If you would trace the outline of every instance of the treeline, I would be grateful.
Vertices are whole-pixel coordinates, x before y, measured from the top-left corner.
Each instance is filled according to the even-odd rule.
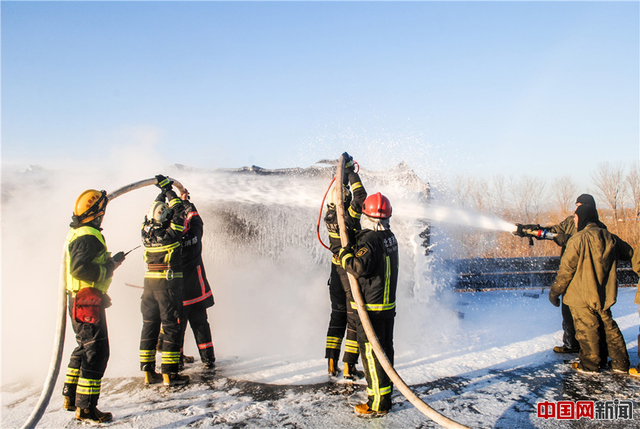
[[[527,177],[518,178],[495,175],[489,181],[460,175],[455,178],[447,196],[458,206],[484,213],[488,213],[518,223],[546,226],[557,224],[574,213],[576,197],[584,192],[568,175],[549,182],[539,178]],[[601,163],[590,175],[596,192],[592,194],[595,198],[600,219],[611,231],[636,248],[640,242],[640,162],[635,161],[627,163]],[[457,242],[452,256],[458,258],[477,258],[540,256],[559,256],[559,248],[554,242],[546,240],[535,240],[534,246],[530,246],[528,239],[517,237],[509,233],[501,233],[464,229],[448,230],[448,236]]]

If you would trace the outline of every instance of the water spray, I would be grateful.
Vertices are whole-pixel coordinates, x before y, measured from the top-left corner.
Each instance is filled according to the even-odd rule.
[[[469,429],[469,428],[454,421],[439,413],[424,402],[409,388],[393,367],[381,346],[371,324],[357,280],[351,273],[347,272],[353,297],[356,303],[358,315],[362,324],[368,340],[375,354],[386,373],[397,388],[419,411],[439,424],[446,428]],[[342,203],[336,204],[336,208],[340,232],[341,244],[343,248],[349,246],[349,240],[345,223],[344,207]],[[336,179],[339,183],[343,183],[344,157],[341,156],[338,163]]]
[[[66,327],[67,307],[67,301],[66,280],[67,272],[66,249],[63,249],[63,255],[61,263],[59,282],[58,315],[57,314],[56,333],[52,357],[48,374],[44,386],[37,404],[30,416],[21,429],[30,429],[35,427],[42,417],[49,403],[59,372],[63,352]],[[146,186],[158,184],[157,179],[152,178],[133,183],[118,189],[107,195],[107,200],[110,201],[126,193]],[[173,183],[182,193],[186,190],[177,180],[169,178]],[[136,249],[141,246],[138,246],[127,252],[127,254]]]

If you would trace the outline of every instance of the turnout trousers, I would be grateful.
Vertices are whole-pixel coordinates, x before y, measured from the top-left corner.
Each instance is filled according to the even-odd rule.
[[[380,364],[367,338],[362,324],[358,317],[357,330],[357,336],[362,358],[367,384],[368,405],[371,410],[378,411],[385,411],[390,410],[392,405],[391,396],[393,388],[392,382]],[[394,364],[394,352],[393,341],[394,323],[395,319],[392,317],[381,318],[371,317],[371,312],[369,312],[371,323],[382,348],[386,355],[392,365]]]
[[[180,354],[183,341],[183,329],[180,322],[180,315],[182,311],[182,297],[179,288],[174,287],[169,289],[155,290],[144,289],[141,299],[141,310],[143,321],[140,344],[140,367],[142,371],[155,371],[156,365],[156,353],[161,327],[164,335],[161,350],[161,373],[166,374],[179,372]]]
[[[357,320],[357,311],[351,307],[351,294],[349,282],[346,271],[341,267],[332,263],[330,277],[328,282],[331,305],[331,314],[326,339],[326,344],[325,359],[333,358],[336,362],[339,358],[342,342],[346,332],[345,348],[343,359],[345,363],[357,364],[359,353],[356,328]]]
[[[207,308],[203,303],[197,303],[183,307],[183,317],[184,323],[181,324],[186,332],[187,322],[191,327],[199,352],[202,363],[211,364],[215,361],[215,354],[210,325],[208,321]]]
[[[68,305],[72,327],[75,333],[78,346],[71,353],[63,388],[63,396],[70,397],[70,404],[85,409],[97,406],[101,388],[101,380],[106,369],[110,353],[105,308],[101,305],[100,312],[100,320],[94,324],[77,322],[73,316],[73,307],[76,299],[69,294]]]
[[[611,362],[611,369],[627,372],[630,363],[625,341],[617,324],[612,317],[610,309],[606,310],[595,310],[585,307],[574,307],[571,310],[576,331],[576,338],[580,345],[579,359],[583,367],[590,371],[596,371],[603,365],[603,349],[602,344],[606,343]]]
[[[563,337],[563,346],[567,349],[579,349],[579,344],[576,339],[576,335],[573,318],[571,312],[570,308],[563,302],[561,306],[562,317]]]

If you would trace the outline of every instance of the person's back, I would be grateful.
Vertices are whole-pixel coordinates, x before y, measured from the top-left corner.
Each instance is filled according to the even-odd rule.
[[[575,213],[576,232],[567,243],[556,278],[549,293],[549,300],[558,307],[560,303],[559,295],[564,295],[563,301],[571,310],[576,332],[576,338],[580,344],[579,361],[572,364],[573,368],[580,371],[595,372],[607,365],[607,358],[603,346],[603,338],[606,343],[606,348],[611,359],[611,367],[613,371],[626,373],[629,368],[629,359],[622,333],[611,315],[610,307],[617,301],[617,280],[616,271],[618,259],[630,260],[632,253],[631,247],[625,242],[597,224],[598,216],[594,207],[589,205],[579,205]]]
[[[189,201],[189,193],[185,190],[181,197],[185,211],[184,229],[182,237],[183,301],[183,329],[186,330],[187,322],[191,326],[201,359],[202,364],[209,369],[213,368],[216,360],[210,325],[208,319],[207,308],[214,306],[214,297],[208,281],[202,258],[202,241],[204,224],[194,204]]]
[[[375,231],[368,229],[364,229],[357,235],[356,258],[350,268],[358,277],[358,281],[363,294],[363,298],[371,317],[393,317],[395,313],[395,307],[398,272],[398,245],[395,236],[391,230],[383,230]]]
[[[147,270],[144,277],[144,288],[141,300],[141,310],[143,321],[140,343],[140,368],[145,374],[145,385],[160,382],[160,376],[155,372],[156,362],[156,351],[161,327],[163,334],[161,352],[162,356],[161,371],[164,384],[170,385],[188,382],[188,377],[178,374],[183,340],[183,332],[180,319],[182,311],[182,286],[183,282],[181,245],[184,217],[184,209],[182,201],[172,189],[172,181],[161,175],[156,176],[161,193],[152,204],[142,226],[141,235],[144,246],[144,258],[147,265]],[[169,203],[164,203],[167,198]]]
[[[624,254],[627,244],[604,228],[600,228],[594,223],[589,223],[585,228],[578,232],[568,241],[566,250],[563,256],[561,266],[557,276],[561,279],[571,273],[570,268],[575,267],[575,272],[565,295],[564,302],[570,306],[585,306],[597,310],[610,308],[616,302],[617,294],[617,276],[616,271],[618,259],[629,259]]]
[[[72,327],[76,335],[77,346],[71,354],[63,388],[63,409],[74,412],[77,420],[99,423],[109,422],[112,418],[112,413],[102,412],[97,408],[101,390],[101,383],[109,357],[109,341],[105,309],[112,305],[107,293],[115,270],[125,258],[123,251],[111,256],[101,231],[101,223],[106,210],[107,200],[106,192],[91,189],[82,193],[77,200],[65,246],[66,274],[66,283]]]
[[[362,230],[357,234],[357,242],[354,248],[342,248],[340,254],[342,266],[347,272],[356,277],[373,330],[384,353],[392,365],[394,361],[393,335],[396,310],[396,296],[398,273],[398,242],[388,226],[392,211],[390,201],[379,192],[365,199],[361,221]],[[360,319],[358,319],[357,336],[367,380],[368,402],[355,406],[355,412],[360,415],[372,416],[386,414],[392,407],[391,397],[393,384],[376,357]]]

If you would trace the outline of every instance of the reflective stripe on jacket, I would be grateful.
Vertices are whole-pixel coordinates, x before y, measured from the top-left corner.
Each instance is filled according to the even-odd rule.
[[[83,226],[71,229],[68,234],[65,242],[66,260],[66,289],[74,294],[84,288],[91,287],[96,288],[105,293],[108,289],[112,281],[109,271],[105,265],[109,262],[111,256],[107,249],[105,241],[103,236],[99,230],[90,226]],[[72,275],[72,256],[70,252],[70,247],[73,242],[84,236],[92,236],[99,240],[104,248],[92,259],[91,263],[96,265],[99,270],[99,276],[94,282],[78,279]]]
[[[168,190],[165,194],[161,193],[155,201],[163,201],[166,197],[173,212],[172,218],[168,223],[161,225],[145,218],[145,222],[142,225],[141,235],[144,248],[144,260],[147,265],[147,270],[144,277],[144,287],[153,290],[161,290],[181,286],[183,277],[182,262],[182,250],[181,241],[184,228],[184,206],[173,190]]]
[[[388,230],[375,232],[370,230],[361,230],[357,237],[358,242],[354,250],[356,255],[349,253],[342,257],[342,265],[344,269],[356,277],[360,288],[367,311],[384,317],[388,316],[393,317],[395,314],[398,271],[399,266],[398,245],[396,238],[392,232]]]

